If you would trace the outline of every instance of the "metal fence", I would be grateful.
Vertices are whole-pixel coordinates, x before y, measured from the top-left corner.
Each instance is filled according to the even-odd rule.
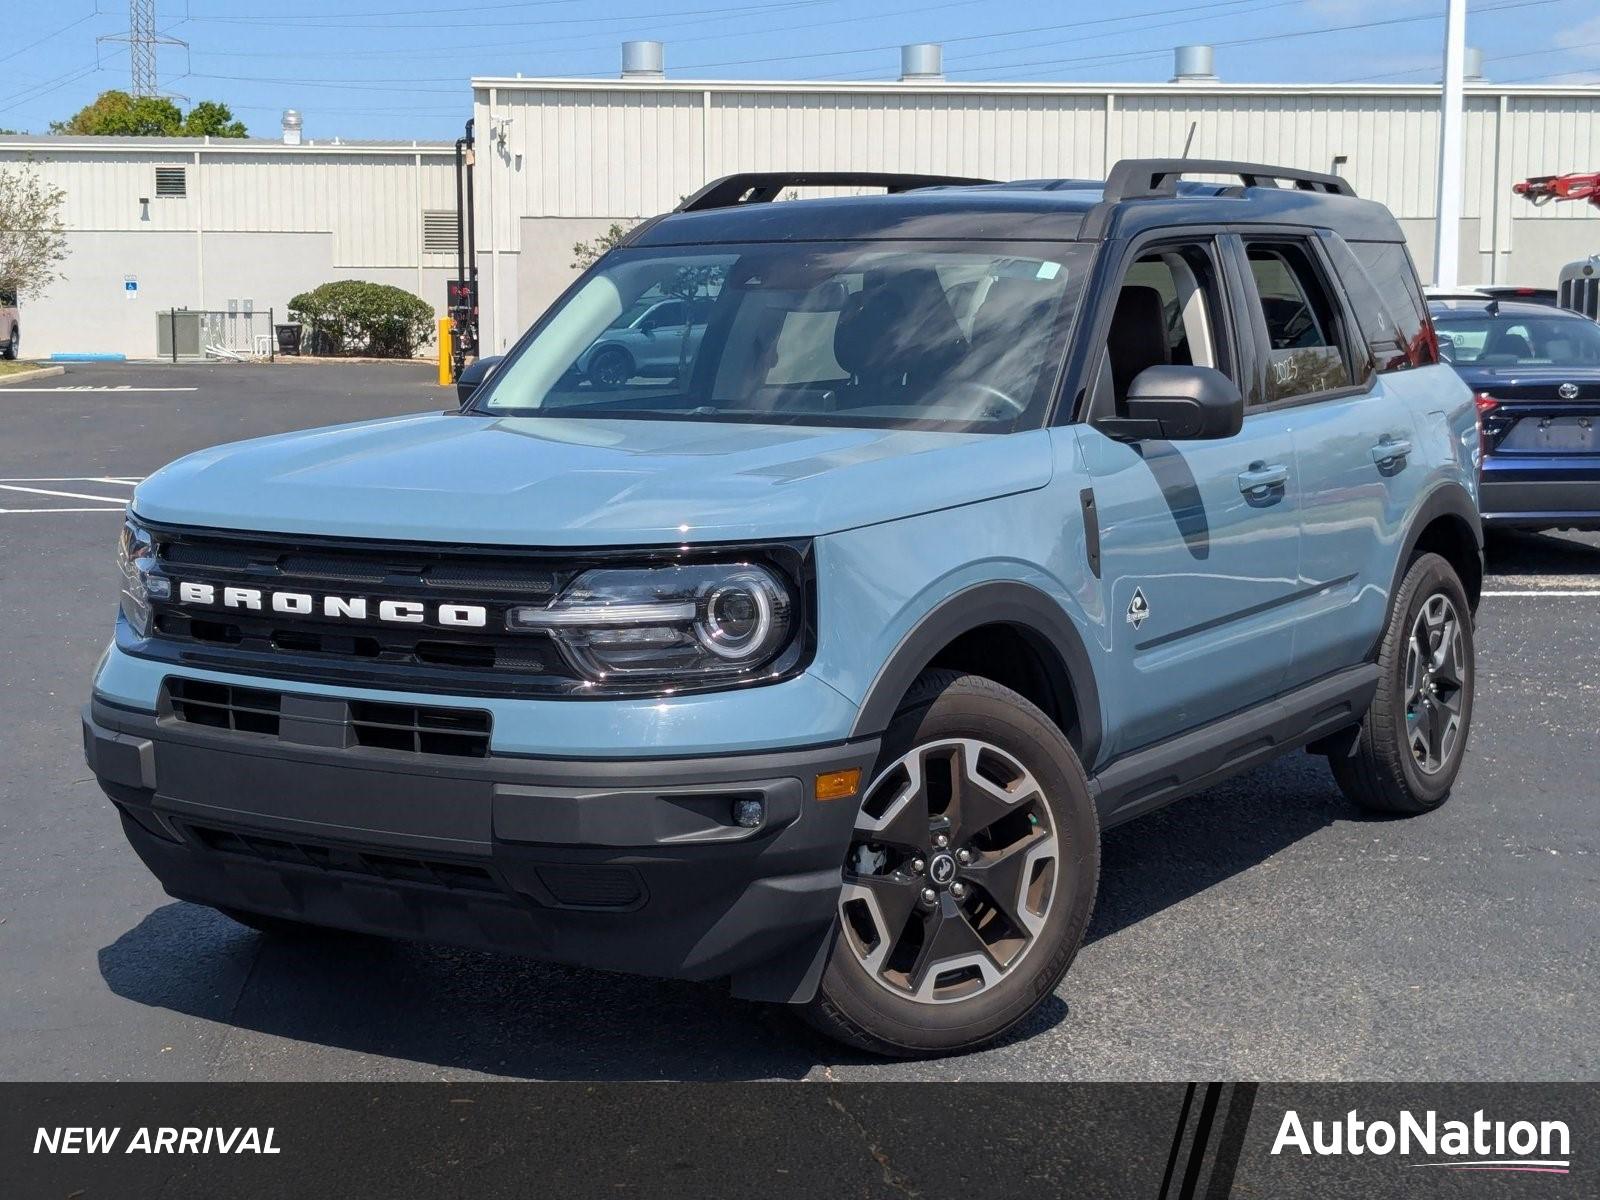
[[[277,351],[274,310],[255,311],[250,309],[206,310],[180,308],[156,313],[158,354],[175,362],[184,359],[250,360],[275,358]]]

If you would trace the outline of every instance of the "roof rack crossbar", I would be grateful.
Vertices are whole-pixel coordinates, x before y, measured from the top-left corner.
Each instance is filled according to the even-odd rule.
[[[780,171],[733,174],[716,179],[683,200],[673,212],[693,212],[730,207],[741,204],[770,202],[778,197],[784,189],[805,186],[881,187],[891,194],[919,188],[981,185],[995,182],[984,179],[950,176],[850,171]]]
[[[1179,178],[1189,174],[1237,176],[1245,187],[1277,187],[1280,180],[1291,183],[1294,189],[1352,197],[1356,195],[1352,186],[1341,176],[1292,168],[1225,160],[1179,159],[1131,159],[1118,162],[1109,173],[1104,190],[1104,198],[1107,203],[1133,199],[1174,196]]]

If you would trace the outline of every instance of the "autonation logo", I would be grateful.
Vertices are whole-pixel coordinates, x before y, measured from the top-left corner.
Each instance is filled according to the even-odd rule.
[[[1364,1120],[1356,1109],[1333,1121],[1312,1120],[1308,1128],[1295,1109],[1285,1111],[1271,1154],[1278,1155],[1294,1150],[1305,1156],[1424,1156],[1437,1161],[1413,1162],[1404,1165],[1455,1170],[1569,1174],[1570,1131],[1563,1121],[1489,1120],[1480,1109],[1469,1120],[1442,1120],[1432,1109],[1419,1116],[1409,1110],[1400,1110],[1394,1120]]]

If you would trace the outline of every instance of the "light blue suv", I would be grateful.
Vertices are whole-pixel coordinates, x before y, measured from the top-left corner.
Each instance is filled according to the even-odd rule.
[[[883,1054],[933,1054],[981,1045],[1019,1022],[1057,986],[1079,947],[1097,892],[1100,831],[1300,747],[1326,756],[1348,796],[1383,813],[1426,813],[1446,799],[1466,747],[1475,691],[1472,622],[1482,576],[1473,395],[1444,364],[1395,219],[1335,177],[1235,162],[1122,162],[1106,181],[981,181],[870,174],[741,175],[720,180],[633,234],[572,285],[460,411],[301,432],[191,454],[138,487],[121,541],[122,611],[83,719],[87,754],[135,849],[170,892],[280,934],[313,925],[503,948],[599,968],[729,982],[736,995],[795,1004],[828,1033]],[[669,376],[594,382],[572,367],[631,308],[667,294],[704,307],[704,333]],[[767,204],[786,187],[875,185],[889,194]],[[1234,184],[1180,182],[1185,171],[1237,179]]]

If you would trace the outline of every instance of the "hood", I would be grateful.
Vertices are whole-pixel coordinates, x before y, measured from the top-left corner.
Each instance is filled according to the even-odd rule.
[[[217,447],[185,457],[145,480],[134,493],[133,510],[148,521],[195,527],[395,540],[537,546],[584,546],[704,542],[820,535],[1042,487],[1052,474],[1047,432],[1000,435],[642,420],[491,418],[475,415],[429,414],[299,432]]]

